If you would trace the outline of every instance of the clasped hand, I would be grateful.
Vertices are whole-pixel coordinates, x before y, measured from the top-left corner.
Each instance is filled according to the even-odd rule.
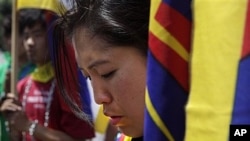
[[[10,94],[7,94],[6,98],[2,103],[0,107],[0,110],[5,119],[9,122],[9,126],[11,130],[12,129],[22,132],[20,131],[27,131],[30,123],[25,113],[22,108],[21,104],[13,94],[9,93]]]

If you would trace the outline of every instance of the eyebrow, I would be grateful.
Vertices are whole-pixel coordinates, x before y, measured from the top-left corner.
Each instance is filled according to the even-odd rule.
[[[29,32],[25,32],[24,30],[24,34],[30,34],[31,33],[32,34],[42,32],[44,31],[41,29],[36,29]]]
[[[91,63],[88,67],[88,69],[92,69],[92,68],[97,66],[100,65],[106,64],[110,62],[106,60],[97,60],[99,61],[95,61]]]

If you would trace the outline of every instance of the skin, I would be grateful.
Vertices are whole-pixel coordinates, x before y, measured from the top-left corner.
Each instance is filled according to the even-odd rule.
[[[83,28],[78,28],[75,32],[72,39],[74,48],[76,55],[76,59],[78,64],[82,71],[84,76],[90,78],[93,87],[94,97],[97,104],[102,104],[104,108],[104,114],[111,118],[111,122],[116,126],[125,134],[132,137],[139,137],[143,135],[144,110],[145,104],[144,100],[145,96],[146,66],[146,57],[141,54],[138,49],[132,46],[115,46],[107,43],[103,40],[97,36],[93,36],[89,34],[87,29]]]
[[[34,27],[30,28],[26,28],[24,29],[23,40],[23,44],[29,59],[38,65],[42,65],[46,63],[50,60],[48,48],[44,48],[47,47],[48,47],[48,42],[46,34],[46,30],[43,29],[41,25],[42,24],[35,24]]]

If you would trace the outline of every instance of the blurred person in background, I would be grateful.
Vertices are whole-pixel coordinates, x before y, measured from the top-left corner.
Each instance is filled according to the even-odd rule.
[[[17,88],[18,94],[18,98],[14,98],[9,101],[4,101],[2,105],[1,109],[5,116],[9,120],[10,129],[19,132],[19,136],[17,136],[17,140],[35,141],[33,140],[42,141],[83,141],[94,137],[94,131],[90,123],[78,118],[70,109],[58,93],[56,81],[54,79],[54,72],[49,54],[48,35],[47,31],[49,27],[46,22],[46,18],[50,13],[47,11],[35,9],[24,9],[20,11],[21,34],[22,33],[24,47],[29,58],[36,66],[35,70],[29,75],[25,77],[20,81],[19,80]]]
[[[10,98],[10,99],[14,97],[13,95],[7,95],[6,92],[10,92],[10,83],[11,55],[11,45],[12,41],[11,40],[12,26],[11,3],[6,1],[1,3],[0,9],[2,16],[2,22],[1,20],[2,28],[2,40],[3,44],[2,45],[2,49],[0,55],[0,64],[1,62],[0,69],[0,91],[1,95],[0,106],[1,106],[3,101]],[[27,55],[23,46],[22,45],[22,41],[21,37],[20,30],[18,31],[19,37],[17,42],[18,52],[18,68],[17,66],[18,72],[18,80],[20,80],[35,69],[35,64],[31,63],[28,59]],[[4,119],[2,115],[0,115],[1,124],[0,126],[1,130],[1,134],[0,136],[2,141],[7,141],[9,140],[8,129],[8,124]]]

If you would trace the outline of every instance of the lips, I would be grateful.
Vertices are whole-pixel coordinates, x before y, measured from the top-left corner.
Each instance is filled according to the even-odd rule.
[[[103,106],[103,114],[108,117],[110,118],[110,123],[116,126],[122,125],[123,123],[122,124],[123,120],[122,122],[123,116],[120,116],[122,115],[115,113],[117,112],[110,112],[113,110],[108,110],[107,107]]]
[[[111,115],[110,120],[113,125],[118,125],[120,122],[122,118],[121,116],[112,116]]]

